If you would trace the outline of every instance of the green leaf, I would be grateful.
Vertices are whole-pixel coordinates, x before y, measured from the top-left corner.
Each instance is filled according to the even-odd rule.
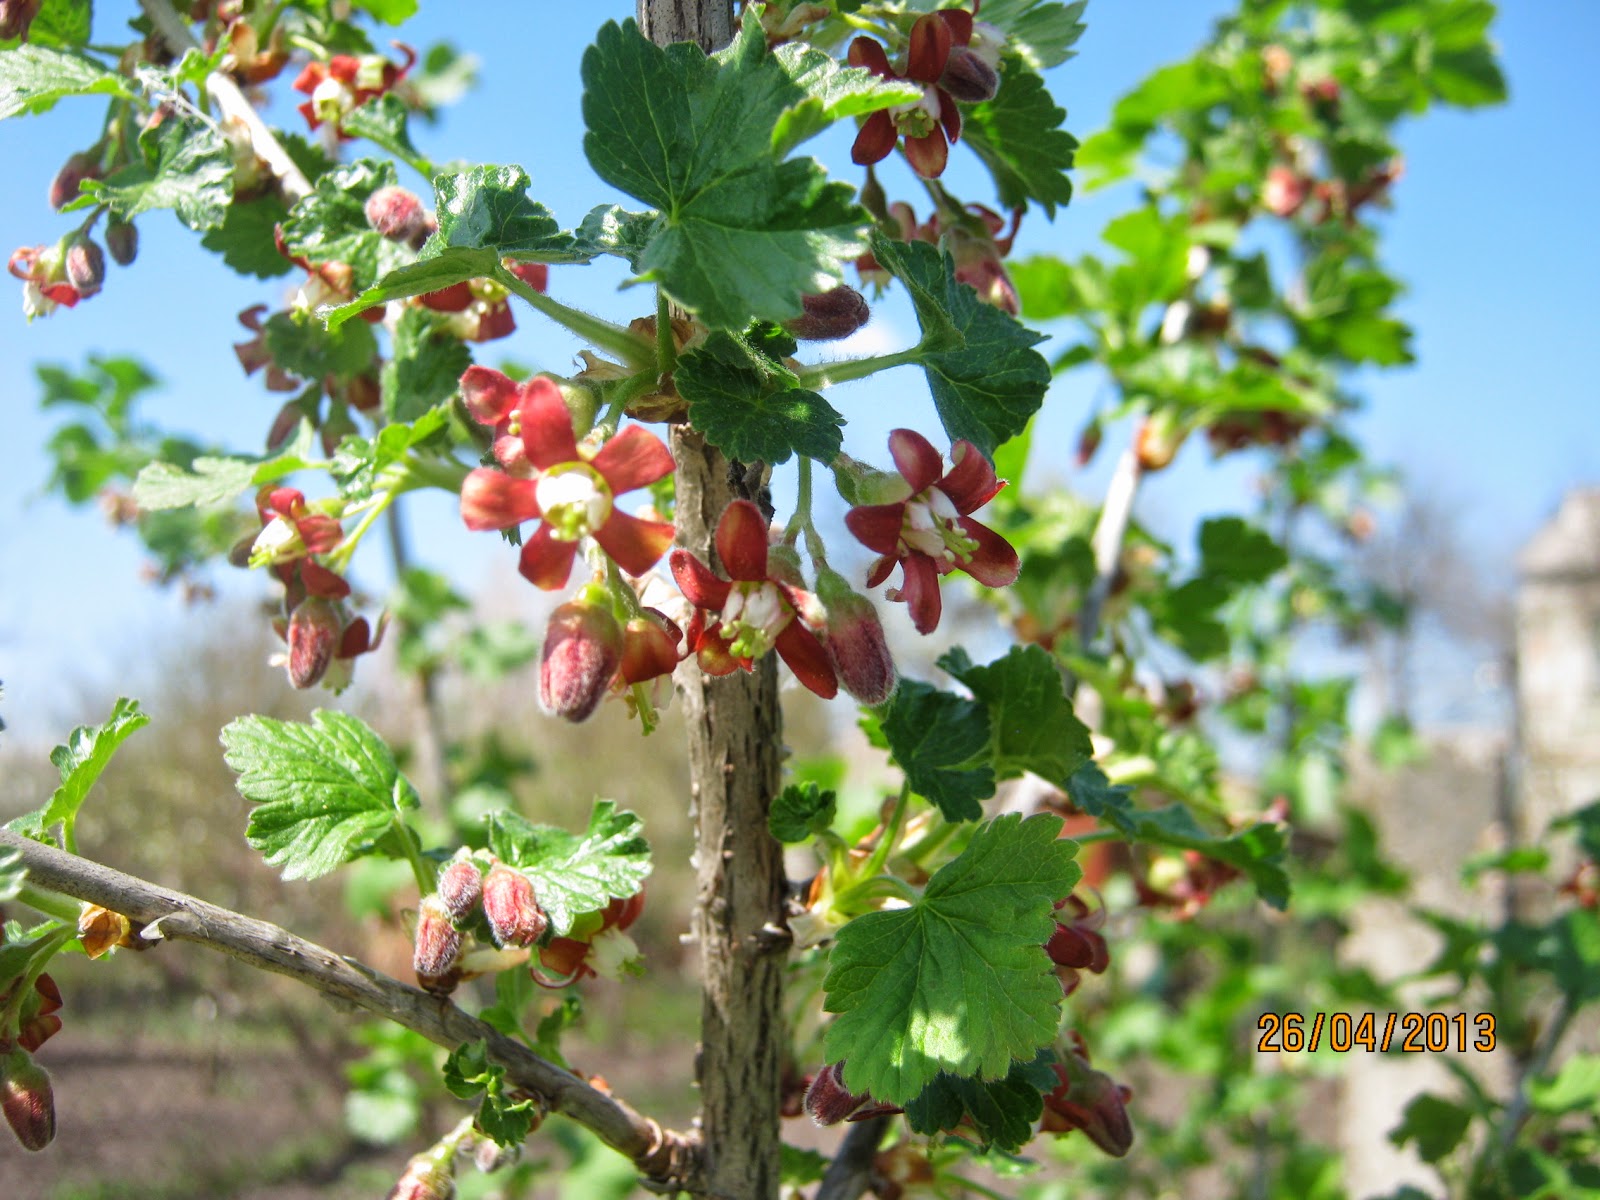
[[[1202,523],[1198,536],[1202,574],[1240,584],[1263,583],[1288,563],[1287,553],[1268,534],[1236,516],[1208,520]]]
[[[661,218],[635,266],[712,329],[742,330],[753,317],[781,321],[801,313],[800,295],[824,291],[841,281],[841,263],[861,253],[866,213],[853,202],[850,185],[827,182],[822,168],[810,159],[776,161],[774,142],[795,132],[784,116],[809,97],[770,50],[753,8],[729,48],[709,58],[687,42],[660,49],[641,34],[633,22],[605,24],[583,57],[585,152],[599,177],[660,211]]]
[[[1533,1106],[1540,1111],[1559,1114],[1579,1110],[1593,1110],[1600,1106],[1600,1054],[1576,1054],[1563,1063],[1553,1079],[1536,1078],[1529,1081],[1528,1094]]]
[[[59,99],[77,95],[107,95],[126,98],[133,96],[122,77],[103,68],[85,56],[32,44],[22,44],[0,52],[0,119],[48,111]]]
[[[458,174],[443,176],[434,181],[439,230],[423,249],[422,258],[432,258],[450,248],[492,249],[498,256],[555,263],[587,261],[592,255],[578,250],[575,237],[563,231],[545,206],[526,196],[532,181],[520,166],[476,166]]]
[[[89,42],[91,33],[92,11],[92,0],[46,0],[29,27],[28,44],[37,46],[80,47]]]
[[[57,768],[61,782],[44,807],[11,823],[11,827],[28,836],[43,840],[57,823],[62,826],[61,844],[70,848],[73,844],[73,829],[79,811],[89,792],[119,747],[129,736],[149,723],[149,716],[141,711],[138,701],[119,697],[115,702],[107,721],[99,726],[81,726],[74,729],[66,742],[52,749],[50,760]]]
[[[995,773],[991,765],[974,765],[989,745],[990,735],[984,706],[918,681],[902,680],[889,702],[877,710],[882,733],[913,791],[937,805],[948,821],[977,820],[982,816],[980,801],[994,794]]]
[[[952,440],[965,438],[991,457],[996,447],[1021,432],[1041,405],[1051,377],[1049,363],[1031,347],[1044,339],[999,310],[980,301],[972,288],[955,280],[952,258],[924,242],[902,242],[874,233],[871,250],[879,263],[907,285],[924,336],[917,358],[924,368],[942,424]]]
[[[718,330],[700,346],[680,357],[673,380],[681,396],[689,403],[690,423],[730,459],[784,463],[795,453],[829,463],[841,451],[843,417],[817,393],[795,387],[796,375],[780,362],[754,351],[741,339]]]
[[[302,379],[319,382],[329,375],[343,382],[370,370],[377,346],[371,326],[364,321],[334,327],[325,326],[319,316],[306,312],[275,312],[262,326],[265,348],[275,364]]]
[[[409,108],[395,93],[387,93],[357,107],[344,116],[339,124],[340,131],[353,136],[365,138],[404,161],[421,164],[422,158],[411,139],[408,126]]]
[[[1030,771],[1061,788],[1076,771],[1091,759],[1092,751],[1088,728],[1077,718],[1060,669],[1049,653],[1035,645],[1012,647],[1005,657],[982,667],[972,664],[965,651],[958,647],[939,659],[937,664],[968,687],[987,712],[990,735],[989,753],[997,779],[1013,778]]]
[[[1013,1154],[1034,1137],[1033,1123],[1043,1114],[1043,1093],[1054,1090],[1059,1081],[1051,1067],[1055,1060],[1054,1053],[1045,1048],[1030,1062],[1014,1061],[1005,1078],[998,1080],[964,1079],[941,1073],[906,1108],[907,1121],[913,1131],[928,1136],[953,1130],[964,1120],[970,1121],[982,1144]]]
[[[1505,77],[1492,50],[1485,44],[1434,54],[1425,75],[1427,85],[1434,95],[1447,103],[1465,107],[1474,107],[1505,102],[1508,92]]]
[[[275,457],[257,460],[249,460],[203,456],[193,458],[187,470],[172,463],[157,461],[149,463],[140,470],[134,484],[133,497],[142,510],[159,511],[193,506],[203,508],[224,505],[245,492],[305,468],[314,435],[308,422],[303,422],[298,436]]]
[[[960,1077],[1005,1078],[1014,1059],[1031,1061],[1040,1047],[1054,1041],[1062,993],[1043,945],[1051,932],[1053,904],[1069,893],[1082,873],[1072,860],[1076,845],[1059,837],[1061,819],[1044,813],[1026,820],[1012,813],[980,827],[964,851],[934,874],[921,898],[907,908],[868,913],[839,929],[824,984],[827,1011],[839,1014],[826,1033],[826,1059],[845,1060],[844,1083],[853,1092],[868,1092],[879,1101],[903,1105],[915,1098],[941,1071]]]
[[[288,209],[276,194],[270,193],[250,202],[230,204],[221,224],[209,230],[201,240],[203,247],[222,256],[224,263],[233,271],[263,279],[285,275],[295,268],[277,249],[273,231],[287,218]]]
[[[1424,1162],[1435,1163],[1447,1156],[1461,1142],[1473,1118],[1470,1110],[1431,1094],[1423,1093],[1412,1099],[1404,1111],[1401,1124],[1389,1133],[1389,1140],[1397,1146],[1403,1146],[1408,1142],[1415,1142],[1417,1152]]]
[[[1224,837],[1205,830],[1186,806],[1177,804],[1154,810],[1135,808],[1129,787],[1111,784],[1101,769],[1091,761],[1079,768],[1067,782],[1066,789],[1075,806],[1106,822],[1131,841],[1197,851],[1239,869],[1252,882],[1262,900],[1280,911],[1287,906],[1290,884],[1284,865],[1288,845],[1284,830],[1276,824],[1262,822]]]
[[[370,496],[384,470],[408,457],[408,452],[432,439],[448,426],[448,405],[441,404],[420,414],[411,423],[395,422],[385,425],[373,439],[348,436],[342,440],[334,455],[331,472],[339,482],[341,494],[349,500],[360,501]]]
[[[1006,34],[1006,49],[1022,57],[1035,72],[1062,63],[1076,54],[1071,49],[1084,32],[1085,26],[1081,19],[1088,0],[1078,0],[1064,5],[1053,0],[985,0],[981,14],[982,20],[997,26]]]
[[[414,787],[400,774],[388,745],[362,721],[348,714],[316,710],[309,725],[252,715],[232,722],[221,731],[226,763],[238,774],[237,790],[254,805],[245,837],[286,880],[318,878],[349,861],[380,848],[379,842],[403,825],[403,813],[419,806]]]
[[[781,1147],[780,1177],[786,1188],[799,1189],[821,1180],[826,1172],[830,1160],[815,1150],[803,1149],[784,1143]]]
[[[501,1146],[515,1146],[525,1140],[539,1114],[534,1098],[512,1099],[507,1090],[504,1067],[489,1060],[486,1041],[480,1040],[462,1046],[451,1052],[444,1064],[443,1081],[447,1089],[458,1098],[467,1099],[483,1094],[476,1120],[476,1126]]]
[[[566,1060],[560,1050],[560,1041],[563,1034],[577,1024],[583,1013],[581,996],[575,992],[568,992],[551,1012],[539,1020],[535,1029],[533,1048],[537,1054],[559,1065],[566,1066]],[[530,988],[534,986],[530,974],[512,971],[501,975],[516,975],[525,981]]]
[[[837,799],[835,791],[822,789],[814,782],[791,784],[773,801],[768,818],[769,829],[775,839],[788,844],[800,843],[829,829],[836,815]]]
[[[395,167],[391,162],[362,159],[318,177],[312,192],[295,203],[282,227],[284,245],[289,252],[316,264],[341,261],[351,267],[353,288],[359,293],[392,271],[412,261],[415,254],[405,245],[382,236],[368,224],[365,209],[367,200],[380,189],[397,185]]]
[[[138,138],[143,161],[131,163],[100,181],[84,181],[80,198],[71,208],[85,207],[92,203],[105,204],[118,216],[129,218],[154,209],[170,209],[190,230],[207,231],[222,226],[234,195],[234,160],[226,141],[209,121],[174,114]]]
[[[777,120],[772,137],[772,148],[780,157],[840,119],[867,115],[878,110],[921,99],[922,87],[911,80],[883,79],[866,70],[844,66],[830,55],[802,42],[791,42],[778,47],[772,56],[806,97],[783,113]]]
[[[604,908],[613,899],[625,899],[636,894],[650,870],[649,847],[641,834],[642,820],[632,812],[618,811],[612,800],[597,800],[586,833],[580,836],[555,827],[532,824],[513,812],[490,814],[488,829],[489,847],[500,859],[522,871],[533,882],[539,904],[548,915],[554,937],[566,934],[578,916]]]
[[[991,170],[1003,208],[1017,208],[1034,200],[1053,219],[1057,205],[1066,205],[1072,197],[1072,184],[1065,171],[1071,168],[1078,143],[1072,135],[1060,127],[1068,114],[1054,103],[1042,79],[1019,58],[1009,54],[1003,60],[1000,87],[994,98],[969,109],[963,122],[962,138]]]
[[[370,13],[377,19],[391,26],[401,25],[415,15],[419,6],[419,0],[354,0],[355,6]],[[342,124],[343,129],[348,127],[348,116]]]
[[[351,318],[376,305],[440,290],[468,280],[491,276],[499,268],[499,256],[493,249],[446,249],[434,257],[419,260],[391,271],[348,303],[319,313],[330,331],[339,330]]]
[[[653,211],[634,213],[614,204],[598,206],[590,211],[581,222],[576,234],[579,249],[593,255],[604,253],[624,258],[637,273],[640,260],[661,225],[661,215]]]
[[[383,366],[381,374],[383,411],[388,420],[405,422],[414,420],[455,393],[460,377],[471,364],[471,353],[460,340],[441,330],[439,318],[420,307],[408,307],[402,314],[394,330],[392,356]]]

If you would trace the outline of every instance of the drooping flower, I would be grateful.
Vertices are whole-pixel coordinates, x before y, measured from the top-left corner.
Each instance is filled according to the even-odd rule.
[[[1118,1084],[1105,1073],[1091,1067],[1086,1052],[1070,1051],[1052,1067],[1059,1081],[1058,1086],[1045,1096],[1041,1131],[1064,1133],[1076,1129],[1083,1131],[1098,1148],[1115,1158],[1125,1156],[1135,1137],[1125,1104],[1132,1094],[1130,1089]]]
[[[1107,914],[1104,907],[1093,910],[1075,893],[1056,904],[1056,927],[1045,947],[1050,958],[1058,966],[1064,994],[1071,995],[1081,981],[1081,970],[1101,975],[1109,965],[1109,950],[1104,937],[1099,931]]]
[[[505,529],[534,519],[541,522],[523,546],[518,571],[540,588],[553,591],[566,585],[582,537],[592,537],[606,554],[630,575],[643,575],[664,555],[673,537],[672,524],[633,517],[616,507],[616,496],[660,480],[673,471],[672,454],[658,438],[640,426],[628,426],[591,455],[580,451],[573,429],[571,415],[559,389],[548,378],[534,377],[519,386],[498,372],[475,366],[462,375],[462,393],[474,418],[497,429],[497,456],[507,461],[498,444],[506,438],[517,438],[531,479],[488,468],[473,469],[462,486],[461,510],[469,530]]]
[[[897,564],[902,568],[902,587],[886,592],[887,599],[907,602],[915,628],[924,635],[936,629],[943,609],[937,578],[959,568],[987,587],[1004,587],[1016,581],[1020,564],[1015,550],[999,534],[968,515],[987,503],[1004,486],[983,454],[970,441],[956,441],[951,452],[951,469],[941,474],[943,460],[926,438],[909,429],[892,430],[888,445],[904,482],[895,490],[907,493],[895,502],[856,506],[846,516],[846,525],[858,540],[880,555],[868,572],[867,586],[882,584]]]
[[[887,701],[897,685],[897,673],[882,626],[872,602],[851,589],[845,579],[826,565],[819,565],[817,593],[827,612],[824,642],[842,685],[849,694],[864,705],[877,706]]]
[[[774,649],[807,688],[826,699],[838,694],[837,675],[825,648],[800,616],[803,612],[821,618],[821,607],[815,596],[797,584],[795,575],[784,564],[769,563],[768,524],[758,508],[747,500],[736,500],[724,510],[715,534],[716,551],[731,580],[724,580],[684,548],[674,549],[670,559],[671,570],[680,588],[697,610],[687,636],[702,669],[711,675],[726,675],[737,669],[752,670],[754,661]]]
[[[389,91],[407,74],[417,57],[414,50],[400,43],[393,43],[405,58],[400,64],[376,54],[353,55],[335,54],[325,61],[315,61],[308,64],[293,83],[292,88],[310,97],[297,107],[313,131],[325,122],[337,126],[349,112],[370,100]],[[349,136],[340,131],[340,138]]]

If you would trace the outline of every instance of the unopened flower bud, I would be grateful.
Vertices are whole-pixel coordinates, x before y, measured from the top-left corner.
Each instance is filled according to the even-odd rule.
[[[1271,213],[1282,218],[1289,218],[1299,210],[1306,200],[1310,191],[1310,181],[1289,167],[1280,165],[1270,168],[1263,187],[1262,200],[1263,206]]]
[[[104,255],[99,245],[89,237],[80,234],[74,237],[67,246],[64,262],[64,269],[67,280],[79,293],[80,298],[88,298],[101,290],[105,274]]]
[[[804,314],[785,323],[784,328],[794,337],[801,340],[832,340],[847,337],[866,324],[870,316],[869,307],[860,293],[849,287],[842,285],[822,293],[802,295],[801,300]]]
[[[52,208],[59,211],[78,197],[80,185],[85,179],[98,178],[100,174],[99,155],[91,152],[79,152],[71,155],[63,164],[50,184],[49,193],[49,202]]]
[[[503,1146],[488,1137],[482,1137],[476,1143],[473,1150],[474,1163],[479,1171],[486,1174],[492,1173],[518,1161],[521,1154],[521,1146]]]
[[[398,186],[387,186],[374,191],[366,202],[364,212],[369,225],[384,238],[400,242],[411,242],[426,228],[427,216],[420,199],[413,192]]]
[[[1142,422],[1135,436],[1135,450],[1140,467],[1147,472],[1159,471],[1171,463],[1186,437],[1188,430],[1180,418],[1170,410],[1163,409],[1156,412]]]
[[[897,672],[876,610],[871,601],[853,590],[842,576],[826,566],[819,569],[817,593],[828,612],[824,641],[842,686],[852,696],[863,704],[874,706],[884,703],[894,691],[897,681]]]
[[[526,875],[498,861],[491,868],[483,884],[482,899],[484,910],[497,943],[503,946],[529,947],[542,936],[548,927],[548,919],[538,904],[533,885]]]
[[[26,42],[30,25],[42,7],[44,0],[0,0],[0,40],[20,39]]]
[[[454,969],[461,947],[462,936],[452,923],[444,903],[435,894],[423,898],[419,907],[414,947],[413,967],[420,986],[431,992],[448,995],[460,977]]]
[[[1123,1157],[1132,1145],[1134,1134],[1126,1109],[1126,1100],[1132,1095],[1103,1072],[1093,1069],[1082,1055],[1070,1052],[1054,1069],[1060,1081],[1056,1089],[1045,1097],[1041,1130],[1059,1132],[1080,1129],[1104,1152],[1114,1157]]]
[[[955,99],[967,103],[978,103],[993,99],[999,88],[999,76],[995,68],[978,53],[966,47],[958,46],[952,48],[938,84]]]
[[[455,1193],[455,1184],[451,1166],[452,1160],[429,1151],[415,1156],[408,1162],[406,1170],[388,1195],[387,1200],[449,1200]]]
[[[853,1094],[845,1087],[842,1074],[844,1065],[842,1061],[826,1065],[818,1072],[807,1091],[804,1103],[805,1110],[817,1125],[827,1126],[839,1123],[872,1098],[865,1094]]]
[[[623,650],[619,671],[624,682],[631,685],[669,674],[674,670],[679,659],[679,649],[683,634],[675,623],[655,610],[647,609],[643,615],[629,619],[623,632]]]
[[[482,901],[483,891],[482,874],[477,864],[469,859],[452,861],[438,877],[437,893],[452,921],[458,925],[468,921]]]
[[[40,1151],[53,1140],[55,1133],[55,1114],[50,1076],[24,1050],[13,1050],[0,1067],[0,1108],[21,1145],[28,1151]]]
[[[289,682],[298,690],[313,687],[322,679],[337,650],[344,626],[344,621],[338,605],[326,596],[310,595],[300,602],[290,615],[286,635],[288,650],[287,670]]]
[[[619,666],[623,648],[622,632],[605,603],[578,600],[559,605],[550,618],[542,651],[539,674],[539,700],[547,712],[575,723],[587,719],[598,706]]]

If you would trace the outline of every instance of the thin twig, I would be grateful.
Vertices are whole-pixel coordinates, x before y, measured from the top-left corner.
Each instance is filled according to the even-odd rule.
[[[225,119],[235,119],[247,129],[255,152],[279,180],[282,193],[291,205],[311,192],[311,184],[233,79],[223,72],[215,72],[206,77],[206,89]],[[139,0],[140,7],[172,52],[179,57],[188,50],[200,48],[188,25],[167,0]]]
[[[889,1127],[891,1117],[880,1116],[853,1124],[842,1141],[820,1184],[815,1200],[856,1200],[864,1194],[871,1182],[875,1157],[882,1139]]]
[[[512,1084],[536,1095],[547,1108],[576,1120],[634,1163],[651,1180],[687,1188],[699,1167],[697,1138],[660,1127],[624,1103],[549,1062],[447,1000],[399,982],[277,926],[160,886],[1,829],[0,845],[18,850],[30,885],[104,907],[142,924],[145,940],[195,941],[257,968],[293,978],[341,1005],[367,1010],[449,1048],[484,1039],[491,1058],[504,1067]]]

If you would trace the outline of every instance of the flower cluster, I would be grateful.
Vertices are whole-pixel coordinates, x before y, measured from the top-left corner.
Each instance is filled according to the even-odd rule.
[[[372,54],[357,55],[335,54],[325,61],[313,61],[307,65],[293,83],[292,88],[310,97],[297,107],[314,131],[325,122],[336,127],[354,109],[390,91],[406,76],[418,56],[412,48],[399,43],[393,43],[405,60],[398,64],[380,55]]]

